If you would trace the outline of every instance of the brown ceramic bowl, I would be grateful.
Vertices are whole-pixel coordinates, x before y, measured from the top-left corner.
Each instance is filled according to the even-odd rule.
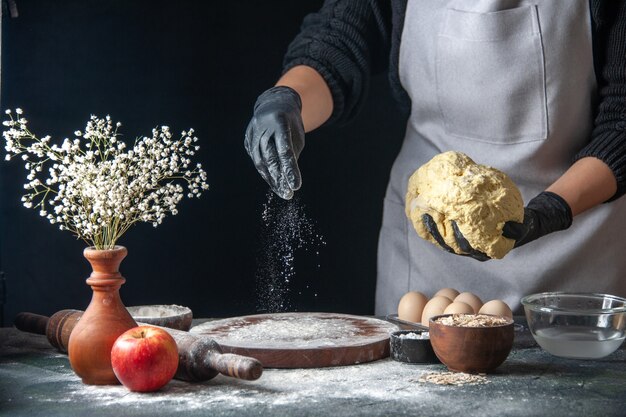
[[[127,307],[127,309],[136,322],[144,324],[148,324],[175,329],[180,330],[187,331],[191,328],[192,320],[192,311],[187,307],[175,305],[143,305]]]
[[[429,321],[429,333],[434,352],[443,364],[447,366],[449,370],[453,371],[471,373],[487,373],[501,365],[510,353],[513,344],[514,334],[514,327],[513,320],[506,318],[507,324],[485,327],[464,327],[447,325],[437,322],[437,319],[453,315],[447,314],[432,317]]]

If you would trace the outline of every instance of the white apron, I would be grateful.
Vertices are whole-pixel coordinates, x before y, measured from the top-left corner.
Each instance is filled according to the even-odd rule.
[[[548,235],[512,251],[503,259],[484,262],[448,253],[419,237],[404,212],[408,177],[436,154],[450,150],[464,152],[478,163],[492,166],[506,172],[519,187],[526,203],[552,183],[570,166],[573,156],[589,141],[596,90],[592,51],[591,20],[588,0],[409,0],[400,47],[400,78],[413,103],[402,149],[393,166],[384,205],[383,223],[379,239],[376,314],[394,313],[401,295],[410,290],[422,291],[428,296],[445,287],[474,292],[485,302],[498,297],[520,313],[520,298],[530,293],[559,290],[600,292],[626,296],[626,199],[622,198],[595,208],[576,217],[570,229]]]

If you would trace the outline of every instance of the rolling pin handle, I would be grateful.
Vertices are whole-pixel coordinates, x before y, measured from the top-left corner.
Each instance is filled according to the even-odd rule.
[[[222,353],[212,356],[211,366],[223,375],[245,380],[256,380],[260,378],[263,372],[263,367],[260,361],[254,358],[228,353]]]
[[[41,315],[26,312],[22,312],[17,314],[14,320],[14,325],[18,330],[37,334],[46,335],[46,329],[49,319],[48,317]]]
[[[82,315],[82,312],[78,310],[66,309],[58,312],[54,314],[49,318],[45,316],[27,312],[18,313],[14,320],[14,324],[17,329],[23,331],[38,334],[45,335],[50,343],[61,352],[66,353],[69,341],[69,336],[72,330]]]
[[[178,370],[176,375],[178,379],[189,381],[205,381],[214,378],[219,373],[228,376],[246,380],[256,380],[262,375],[263,369],[262,364],[256,359],[235,354],[223,353],[221,347],[215,340],[180,331],[167,329],[176,341],[179,349],[179,363]]]

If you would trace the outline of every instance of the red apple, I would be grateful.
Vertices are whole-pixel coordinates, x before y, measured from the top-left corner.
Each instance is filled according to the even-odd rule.
[[[111,353],[111,362],[114,373],[120,382],[131,391],[146,392],[155,391],[161,388],[169,382],[175,374],[178,366],[178,349],[175,341],[169,333],[163,329],[151,326],[138,326],[125,332],[117,338],[113,345]]]

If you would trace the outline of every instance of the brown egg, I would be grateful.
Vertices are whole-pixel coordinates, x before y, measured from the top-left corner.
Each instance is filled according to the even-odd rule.
[[[473,308],[468,304],[464,302],[460,301],[455,301],[450,304],[444,309],[443,314],[473,314],[474,312]]]
[[[458,295],[453,301],[460,301],[469,304],[472,308],[474,313],[478,313],[483,303],[479,297],[474,294],[470,292],[463,292]]]
[[[451,302],[447,297],[441,296],[436,296],[429,300],[425,306],[422,315],[421,321],[423,325],[428,326],[429,324],[428,320],[432,317],[438,315],[442,314],[445,309]]]
[[[480,314],[487,314],[499,316],[504,316],[512,319],[513,314],[510,308],[506,303],[501,300],[496,299],[489,301],[482,306],[479,311]]]
[[[459,295],[459,291],[453,288],[444,288],[437,291],[434,296],[444,296],[448,298],[452,301],[453,300]]]
[[[428,298],[423,293],[412,291],[405,294],[400,300],[398,307],[398,318],[402,320],[418,323],[421,321],[422,314],[424,307],[428,302]]]

